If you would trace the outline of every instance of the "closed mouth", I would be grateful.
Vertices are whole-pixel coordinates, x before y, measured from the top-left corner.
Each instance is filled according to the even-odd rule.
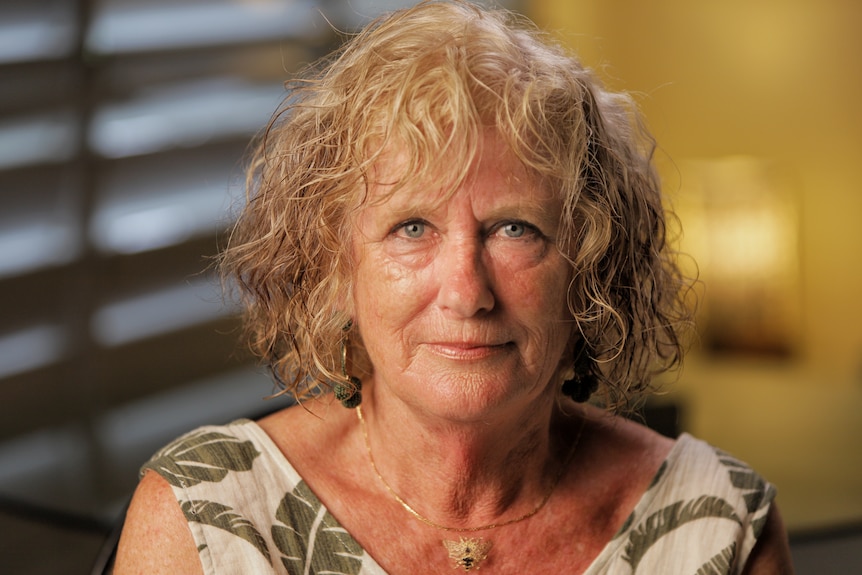
[[[434,342],[425,345],[434,353],[450,359],[463,360],[469,361],[483,359],[499,353],[509,348],[514,343],[508,342],[496,344],[492,343],[466,342]]]

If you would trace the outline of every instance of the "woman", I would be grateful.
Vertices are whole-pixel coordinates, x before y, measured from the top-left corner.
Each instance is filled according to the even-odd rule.
[[[789,555],[772,487],[742,463],[686,435],[675,442],[614,414],[649,391],[651,376],[678,363],[687,315],[681,301],[684,285],[668,249],[658,181],[649,162],[653,143],[643,135],[626,97],[604,91],[589,71],[511,16],[455,1],[425,3],[374,22],[307,80],[298,83],[257,149],[249,174],[250,196],[222,262],[246,300],[252,345],[299,404],[255,422],[199,429],[165,448],[150,461],[131,505],[117,561],[117,573],[436,573],[478,570],[488,573],[789,573]]]

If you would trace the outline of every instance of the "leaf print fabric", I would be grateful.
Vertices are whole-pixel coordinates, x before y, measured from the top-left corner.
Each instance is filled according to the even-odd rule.
[[[252,421],[242,420],[228,426],[206,427],[190,433],[159,451],[142,469],[155,471],[168,481],[186,518],[207,575],[324,575],[387,575],[377,563],[334,518],[263,430]],[[776,489],[743,463],[688,435],[683,435],[622,527],[586,571],[584,575],[739,575],[754,545],[775,494]]]
[[[735,560],[737,543],[733,542],[727,547],[708,561],[697,571],[695,575],[722,575],[730,572]]]
[[[726,500],[713,496],[702,496],[694,500],[675,502],[648,516],[645,521],[630,532],[629,538],[624,557],[631,565],[635,571],[642,558],[652,545],[672,531],[692,521],[707,518],[714,520],[722,519],[742,523],[732,507]]]
[[[251,522],[233,511],[232,507],[210,501],[183,501],[180,506],[188,522],[196,522],[221,529],[248,542],[260,551],[267,561],[271,561],[270,554],[265,540]]]
[[[752,526],[754,536],[759,537],[765,524],[769,507],[775,496],[775,488],[771,485],[745,464],[721,450],[716,450],[720,461],[727,468],[732,484],[743,493],[748,512],[753,515]]]
[[[341,575],[387,575],[327,510],[288,462],[278,448],[259,426],[247,420],[240,420],[228,426],[201,428],[185,435],[159,451],[142,468],[141,472],[154,471],[166,479],[171,486],[197,545],[204,571],[209,575],[239,574],[284,575],[322,574]]]
[[[747,465],[684,433],[659,469],[649,488],[615,536],[586,571],[584,575],[652,575],[656,574],[711,575],[739,575],[762,529],[761,519],[767,513],[775,494],[775,489]]]
[[[359,572],[363,550],[346,532],[320,502],[303,481],[291,492],[287,493],[276,511],[276,519],[281,523],[272,526],[272,535],[276,545],[283,555],[282,562],[290,575],[299,575],[324,572],[336,575],[355,575]]]
[[[185,436],[167,446],[146,464],[143,468],[154,470],[167,480],[173,487],[190,487],[202,482],[219,482],[231,471],[249,471],[259,453],[250,441],[242,441],[231,435],[213,431],[197,431]]]

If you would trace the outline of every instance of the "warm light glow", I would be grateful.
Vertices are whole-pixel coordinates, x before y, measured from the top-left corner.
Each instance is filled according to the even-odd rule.
[[[698,263],[700,275],[706,286],[703,310],[704,338],[712,347],[745,351],[789,353],[795,348],[798,335],[798,213],[791,194],[775,168],[767,161],[746,157],[734,157],[685,163],[683,169],[683,199],[679,208],[685,234],[682,249],[693,256]]]

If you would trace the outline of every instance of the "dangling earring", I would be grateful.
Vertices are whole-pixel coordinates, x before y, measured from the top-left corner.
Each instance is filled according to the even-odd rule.
[[[352,326],[352,321],[350,321],[342,328],[341,351],[341,368],[343,380],[336,383],[334,387],[334,395],[342,404],[345,408],[354,408],[361,404],[362,398],[361,392],[362,382],[358,377],[347,375],[347,355],[348,333]]]
[[[576,402],[581,403],[588,401],[591,396],[598,388],[598,379],[593,375],[580,375],[576,372],[572,379],[568,379],[563,382],[561,390],[563,394],[568,396]]]
[[[581,403],[588,401],[592,394],[596,392],[598,388],[598,378],[595,373],[595,366],[586,349],[586,344],[582,341],[576,351],[572,378],[564,380],[561,388],[561,392],[576,402]]]

